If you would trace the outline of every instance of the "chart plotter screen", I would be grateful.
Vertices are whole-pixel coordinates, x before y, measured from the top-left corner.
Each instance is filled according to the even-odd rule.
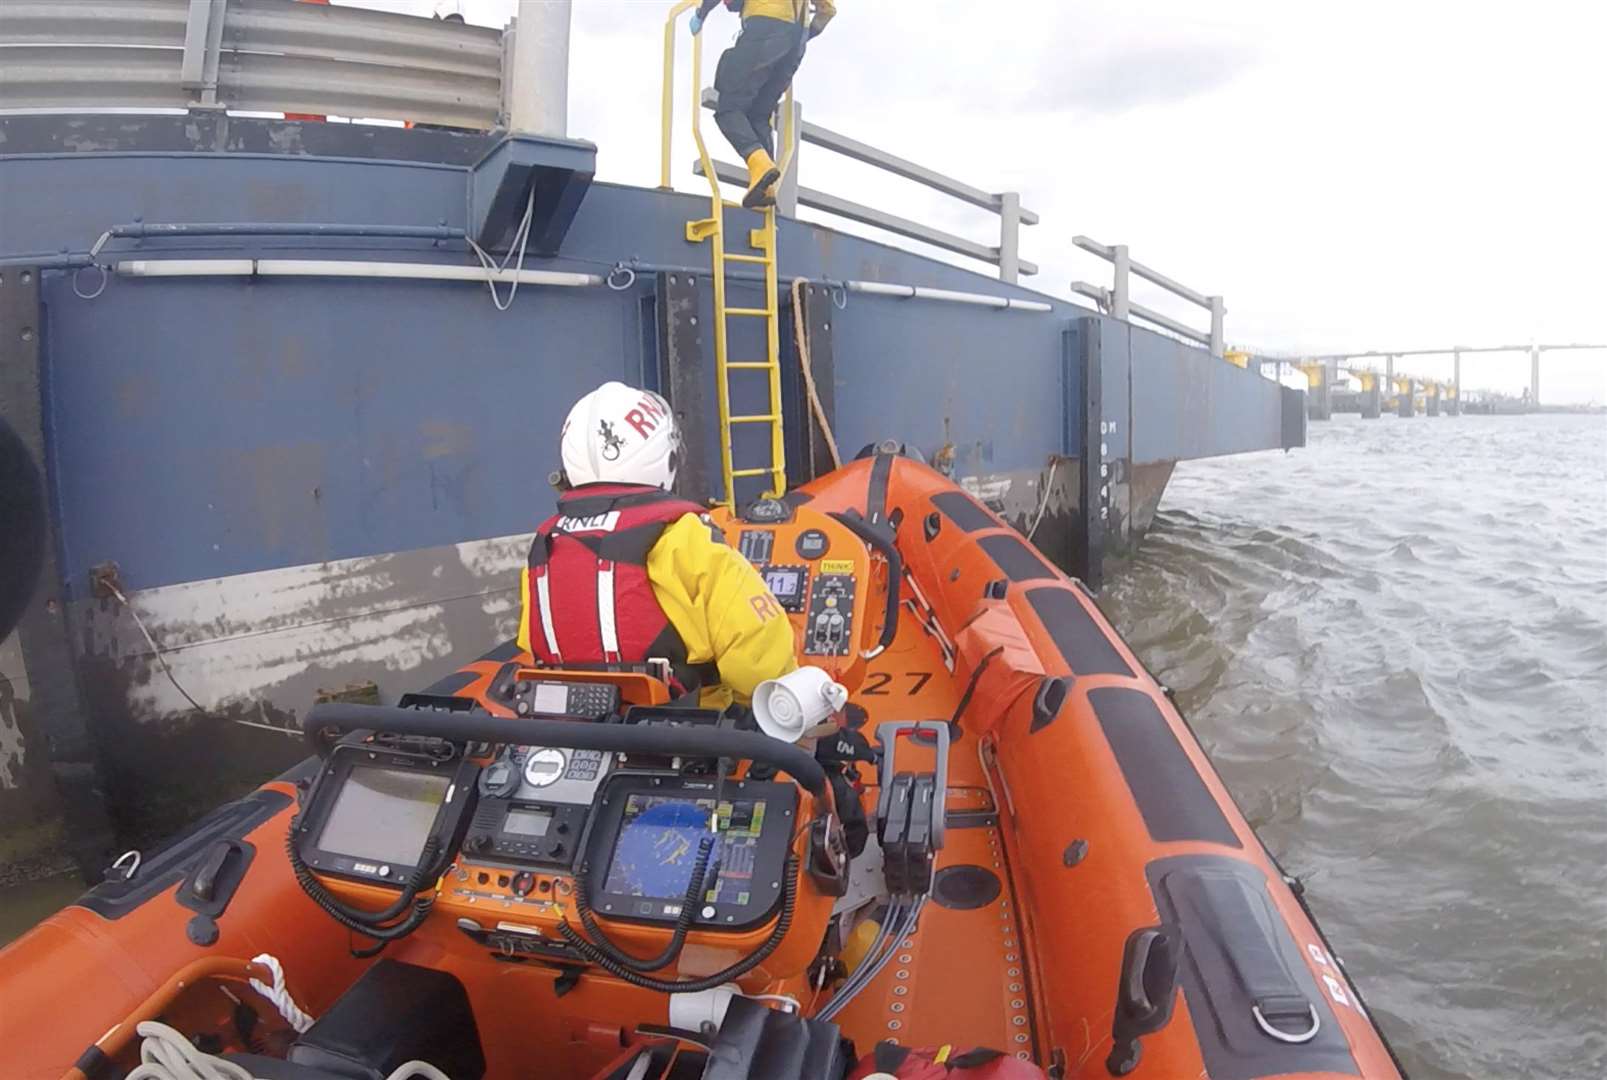
[[[450,776],[364,765],[352,768],[333,805],[319,835],[318,847],[327,852],[366,860],[403,865],[414,865],[421,853],[451,781]]]
[[[632,793],[628,797],[604,887],[606,893],[664,900],[681,900],[685,895],[702,838],[707,834],[714,800]],[[719,864],[719,878],[703,897],[707,903],[746,905],[750,900],[757,844],[763,828],[766,805],[765,799],[721,800],[718,813],[718,835],[710,860]]]

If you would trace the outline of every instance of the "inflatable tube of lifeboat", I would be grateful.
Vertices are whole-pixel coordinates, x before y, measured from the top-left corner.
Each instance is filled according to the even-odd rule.
[[[878,453],[807,485],[791,498],[813,509],[856,513],[896,528],[911,613],[926,605],[955,650],[955,682],[970,687],[959,723],[996,794],[1009,865],[1018,873],[1027,961],[1039,1006],[1039,1059],[1075,1075],[1135,1075],[1169,1077],[1399,1076],[1397,1063],[1301,900],[1242,815],[1179,712],[1080,585],[1049,564],[1012,528],[945,477],[910,459]]]

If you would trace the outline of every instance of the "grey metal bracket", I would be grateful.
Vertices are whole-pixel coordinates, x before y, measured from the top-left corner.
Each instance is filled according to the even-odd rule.
[[[556,255],[595,174],[596,145],[583,141],[512,133],[502,139],[470,169],[468,188],[468,234],[486,250],[505,249],[517,231],[528,206],[532,218],[527,250],[539,256]]]
[[[217,100],[221,46],[227,0],[190,0],[179,83],[183,89],[197,93],[197,97],[191,108],[216,109],[225,107]]]

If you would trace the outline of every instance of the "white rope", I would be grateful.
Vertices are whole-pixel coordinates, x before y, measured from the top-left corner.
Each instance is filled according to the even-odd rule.
[[[102,582],[130,615],[151,649],[152,654],[172,685],[197,712],[205,716],[206,712],[189,692],[178,682],[161,649],[148,629],[143,620],[117,585],[109,580]]]
[[[253,958],[252,962],[267,967],[273,974],[273,986],[253,978],[248,983],[274,1005],[284,1019],[298,1034],[303,1033],[313,1025],[313,1018],[299,1007],[288,990],[284,972],[280,961],[270,954],[264,953]]]
[[[143,1039],[140,1052],[141,1063],[124,1080],[257,1080],[250,1071],[238,1063],[201,1052],[182,1034],[168,1025],[149,1020],[140,1022],[136,1030]],[[387,1080],[451,1080],[446,1074],[430,1063],[414,1060],[403,1064],[388,1075]]]
[[[467,243],[479,260],[486,273],[486,280],[494,305],[499,312],[505,312],[510,308],[517,293],[520,282],[518,274],[524,264],[528,237],[531,229],[535,194],[532,186],[523,218],[510,245],[507,255],[499,264],[470,237],[465,237]],[[517,254],[511,286],[505,302],[501,299],[496,288],[497,278],[506,274],[509,263],[515,260]]]
[[[819,424],[831,458],[833,469],[840,468],[842,463],[834,434],[829,423],[815,383],[809,353],[808,341],[803,319],[802,289],[806,283],[806,279],[798,278],[792,284],[792,291],[795,337],[801,369],[805,379],[807,393],[815,418]]]
[[[165,650],[156,640],[138,611],[115,583],[109,580],[104,580],[100,583],[111,592],[131,618],[149,646],[152,655],[173,687],[200,716],[209,718],[212,717],[177,679],[165,657]],[[302,737],[302,732],[298,729],[245,720],[237,717],[231,721],[242,726],[257,728],[293,737]],[[134,870],[126,876],[131,878],[139,866],[136,858]]]
[[[1048,474],[1044,484],[1039,507],[1032,525],[1026,534],[1028,541],[1033,538],[1046,512],[1049,499],[1052,493],[1052,483],[1060,460],[1058,456],[1052,459]]]
[[[198,1050],[180,1033],[167,1025],[154,1021],[141,1021],[137,1027],[138,1034],[143,1037],[140,1052],[140,1063],[125,1080],[254,1080],[249,1071],[239,1064],[205,1054]]]

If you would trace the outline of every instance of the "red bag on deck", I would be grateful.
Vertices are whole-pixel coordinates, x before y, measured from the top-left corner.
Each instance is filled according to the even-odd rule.
[[[873,1052],[862,1059],[849,1076],[847,1080],[862,1080],[880,1072],[903,1080],[1047,1080],[1047,1074],[1036,1065],[996,1050],[979,1047],[957,1052],[953,1047],[929,1048],[908,1048],[885,1041],[877,1044]]]

